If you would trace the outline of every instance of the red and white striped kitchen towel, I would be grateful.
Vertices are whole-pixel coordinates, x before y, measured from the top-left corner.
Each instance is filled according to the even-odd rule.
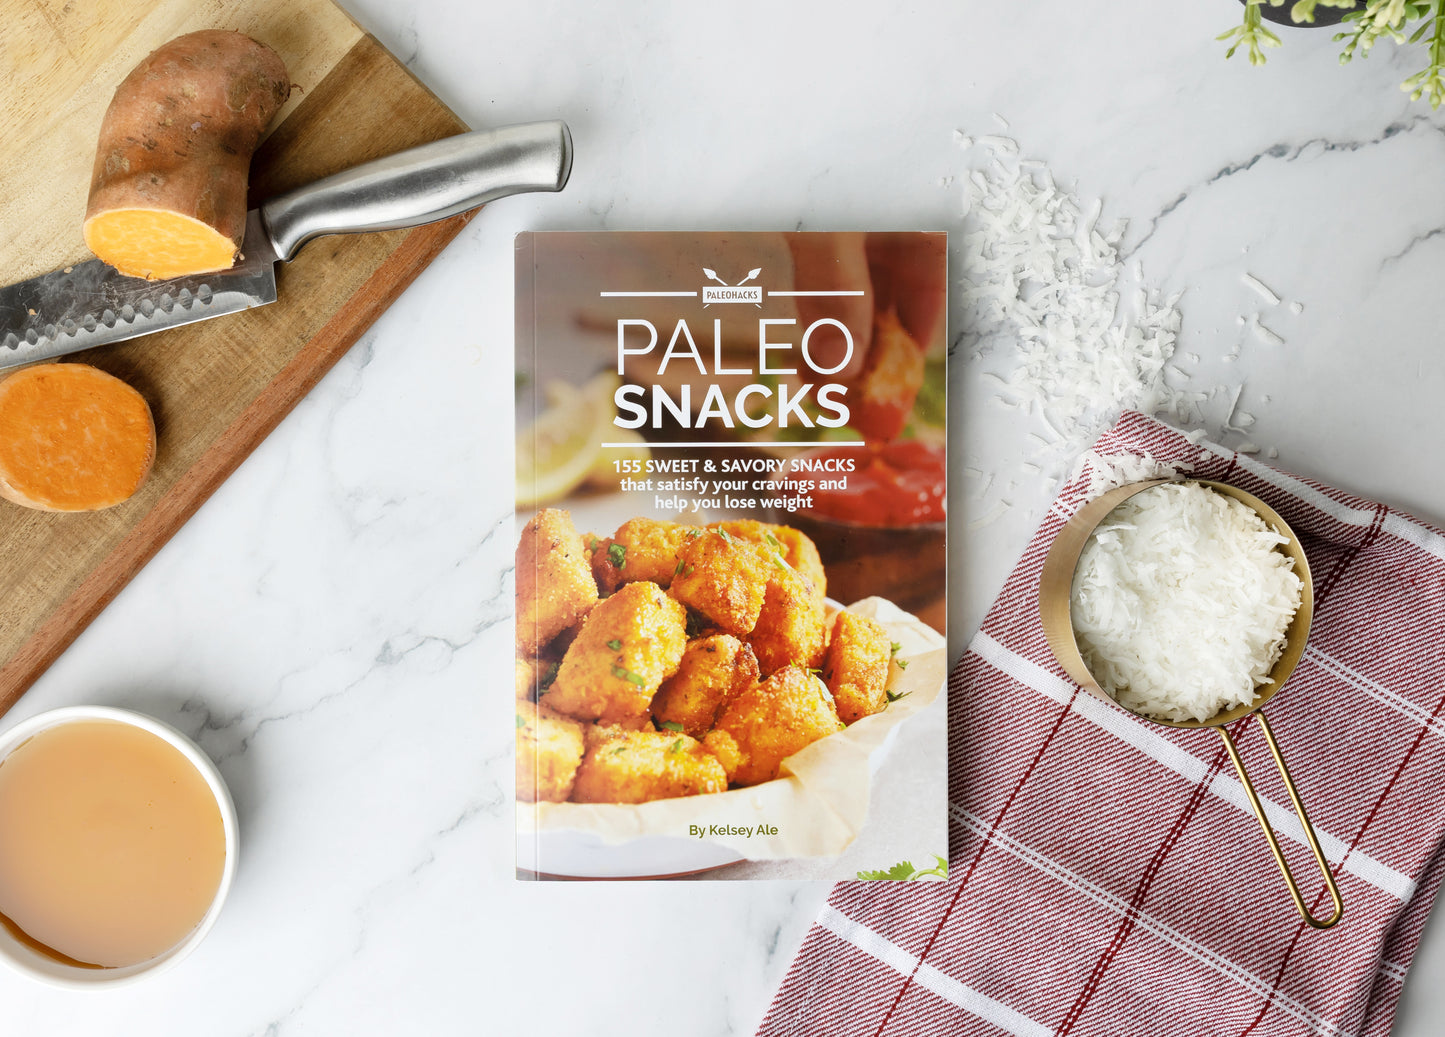
[[[1195,475],[1234,483],[1269,502],[1302,537],[1315,578],[1315,620],[1305,657],[1267,712],[1344,895],[1345,917],[1332,929],[1318,932],[1301,924],[1216,732],[1150,725],[1080,690],[1053,660],[1037,617],[1035,593],[1044,556],[1055,534],[1084,498],[1088,478],[1075,479],[1056,500],[950,679],[950,872],[948,881],[839,883],[799,953],[758,1032],[762,1035],[1045,1035],[1178,1037],[1389,1034],[1400,989],[1440,883],[1445,791],[1445,534],[1385,507],[1282,473],[1233,452],[1198,444],[1143,415],[1128,414],[1096,444],[1097,451],[1193,462]],[[1248,719],[1232,728],[1304,893],[1317,915],[1329,914],[1325,889],[1256,725]]]

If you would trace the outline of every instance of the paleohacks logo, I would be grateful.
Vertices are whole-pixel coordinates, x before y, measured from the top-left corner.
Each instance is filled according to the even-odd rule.
[[[761,285],[749,285],[761,272],[762,268],[755,268],[749,271],[747,275],[735,285],[729,285],[713,269],[702,267],[703,274],[718,285],[702,285],[701,294],[704,308],[714,303],[750,303],[761,308],[763,292]]]

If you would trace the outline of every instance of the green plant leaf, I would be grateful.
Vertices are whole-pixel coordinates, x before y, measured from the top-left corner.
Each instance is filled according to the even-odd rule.
[[[901,861],[889,868],[881,870],[863,870],[857,872],[857,879],[862,880],[882,880],[905,881],[914,880],[929,876],[947,878],[947,863],[944,858],[935,854],[935,867],[924,869],[917,868],[909,861]]]
[[[1234,43],[1228,48],[1225,55],[1226,59],[1230,58],[1241,45],[1247,46],[1247,58],[1253,66],[1263,65],[1266,61],[1264,48],[1281,46],[1279,37],[1263,25],[1262,17],[1259,10],[1259,5],[1264,0],[1247,0],[1241,25],[1217,37],[1220,40],[1234,39]]]
[[[909,861],[902,861],[885,870],[869,871],[859,871],[856,876],[861,880],[910,880],[915,874],[915,869]]]
[[[1313,23],[1315,19],[1315,7],[1328,7],[1344,9],[1356,7],[1356,0],[1298,0],[1291,9],[1290,16],[1292,21],[1296,23]]]
[[[924,870],[919,872],[919,877],[926,875],[932,875],[944,878],[946,879],[948,874],[948,863],[946,859],[935,854],[935,867],[930,869]]]

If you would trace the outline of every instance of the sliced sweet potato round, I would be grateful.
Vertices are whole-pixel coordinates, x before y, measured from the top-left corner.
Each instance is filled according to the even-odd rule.
[[[88,365],[76,363],[48,363],[20,369],[0,379],[0,496],[17,504],[40,510],[66,512],[101,510],[126,501],[140,488],[151,470],[156,451],[155,427],[149,407],[142,395],[121,380]]]

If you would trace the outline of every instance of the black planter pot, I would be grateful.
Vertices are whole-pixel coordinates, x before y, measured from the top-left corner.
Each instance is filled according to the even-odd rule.
[[[1294,4],[1294,0],[1287,0],[1278,7],[1272,6],[1267,0],[1258,6],[1263,19],[1274,23],[1297,28],[1318,28],[1336,25],[1350,12],[1364,6],[1357,0],[1356,8],[1344,8],[1317,6],[1314,11],[1314,22],[1295,23],[1289,15]]]

